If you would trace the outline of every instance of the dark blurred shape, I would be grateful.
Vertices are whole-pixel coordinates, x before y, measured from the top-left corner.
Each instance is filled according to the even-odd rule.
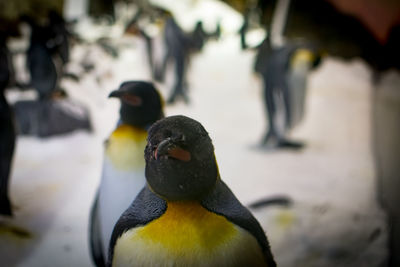
[[[175,65],[175,84],[170,95],[168,99],[168,103],[173,103],[177,97],[180,97],[187,103],[189,100],[187,93],[187,83],[185,74],[187,66],[189,59],[189,51],[192,45],[192,40],[183,31],[172,16],[171,16],[166,19],[164,31],[165,47],[166,51],[162,62],[160,67],[156,68],[155,78],[159,81],[164,81],[164,77],[166,70],[167,65],[169,61],[173,61]]]
[[[206,33],[203,28],[201,21],[198,21],[192,33],[185,33],[171,15],[167,16],[164,29],[165,50],[166,50],[161,66],[155,68],[155,80],[162,82],[164,79],[167,65],[171,60],[175,65],[175,84],[167,101],[170,104],[175,102],[178,98],[182,98],[185,103],[189,103],[188,90],[188,85],[186,79],[186,74],[190,59],[193,53],[201,51],[206,41],[212,38],[218,39],[220,34],[220,25],[217,24],[215,33]]]
[[[70,44],[69,39],[71,35],[67,28],[67,24],[63,17],[58,12],[54,10],[50,10],[48,17],[49,19],[49,25],[54,36],[54,45],[52,48],[52,54],[60,57],[63,65],[69,62],[70,52]]]
[[[114,58],[118,58],[119,56],[119,51],[116,47],[111,44],[109,38],[105,37],[102,37],[96,40],[97,43],[106,53]]]
[[[111,21],[114,21],[115,17],[114,10],[114,5],[115,1],[113,0],[89,0],[88,11],[89,15],[95,18],[108,17],[109,17]]]
[[[304,98],[306,87],[305,80],[309,70],[318,66],[320,59],[320,55],[318,49],[308,42],[302,41],[291,41],[286,43],[282,46],[276,47],[272,46],[271,41],[268,35],[259,47],[256,57],[255,67],[255,71],[261,75],[263,79],[264,89],[264,104],[268,121],[268,128],[264,137],[261,143],[262,146],[271,147],[300,148],[304,145],[298,142],[290,141],[286,136],[286,132],[297,124],[302,118]],[[305,59],[307,66],[298,77],[296,83],[289,80],[294,77],[293,65],[294,55],[300,51],[309,56]],[[278,112],[281,112],[283,106],[285,116],[283,128],[278,126]],[[297,91],[303,91],[302,95],[295,98]],[[294,108],[298,101],[300,108]],[[294,88],[299,84],[302,85]]]
[[[19,24],[21,16],[28,16],[38,21],[42,21],[47,19],[49,10],[54,10],[61,14],[63,10],[65,0],[0,0],[0,28],[3,28],[7,30],[7,32],[18,30],[17,28]]]
[[[28,17],[23,17],[27,23],[31,26],[31,31],[30,46],[27,52],[27,62],[31,77],[31,85],[38,91],[40,99],[49,98],[55,91],[60,89],[59,84],[61,80],[66,73],[64,73],[65,65],[69,62],[70,52],[70,42],[69,40],[72,36],[67,28],[67,24],[63,17],[55,10],[50,10],[46,22],[41,24]]]
[[[30,84],[17,87],[24,90],[32,87],[38,94],[38,100],[17,101],[14,105],[15,116],[18,134],[45,137],[68,133],[80,129],[92,131],[88,109],[79,103],[68,98],[67,93],[60,86],[60,82],[64,75],[64,68],[70,57],[70,45],[69,41],[70,35],[65,21],[61,15],[55,10],[49,10],[46,19],[35,19],[27,15],[21,16],[21,21],[28,23],[31,29],[30,43],[27,52],[27,59],[26,64],[30,74]],[[71,74],[67,74],[69,78],[78,79],[77,75]]]
[[[217,23],[215,31],[211,33],[206,32],[203,27],[203,23],[202,21],[198,21],[192,33],[191,32],[191,36],[193,43],[195,52],[196,51],[201,51],[206,42],[211,39],[217,40],[220,38],[221,32],[221,27],[219,22]]]
[[[102,252],[103,251],[101,233],[101,225],[98,219],[99,215],[98,205],[99,207],[99,197],[97,192],[96,196],[92,205],[89,217],[89,241],[90,255],[92,261],[96,267],[105,267],[105,261],[106,263],[105,257]]]
[[[153,23],[158,19],[163,17],[167,11],[157,7],[151,5],[146,1],[142,0],[137,3],[138,7],[138,11],[134,16],[127,24],[125,28],[125,33],[135,35],[143,38],[146,44],[146,50],[150,71],[154,77],[155,72],[156,72],[154,64],[153,49],[153,41],[150,35],[145,31],[144,27],[139,25],[141,20],[147,20],[146,24]]]
[[[0,222],[0,234],[9,233],[16,237],[20,239],[29,239],[33,238],[33,234],[27,230],[18,226],[13,225],[5,222]]]
[[[360,1],[320,0],[309,0],[305,1],[295,0],[291,0],[289,12],[284,34],[288,39],[303,38],[317,45],[330,55],[340,57],[344,59],[352,59],[358,57],[363,58],[375,71],[379,72],[391,68],[395,68],[400,69],[400,62],[398,59],[398,49],[396,48],[399,38],[399,32],[397,29],[400,24],[400,1],[388,1],[371,0],[364,3]],[[261,12],[260,20],[260,24],[267,28],[271,24],[273,12],[277,1],[267,1],[257,0],[257,6]],[[379,16],[373,12],[365,14],[367,9],[373,5],[370,3],[381,7],[383,14],[379,14],[382,19],[381,25],[374,27],[367,27],[366,19],[377,21],[374,17]],[[245,5],[253,1],[245,1],[223,0],[243,14],[246,14]],[[332,3],[342,7],[340,11]],[[343,10],[348,10],[350,15],[343,13]],[[378,32],[374,29],[380,29],[385,32]],[[383,20],[390,20],[386,22]]]
[[[399,53],[400,45],[400,24],[399,24],[397,25],[396,25],[391,28],[389,36],[386,43],[382,48],[382,52],[381,56],[377,55],[377,58],[379,70],[385,70],[391,68],[395,68],[400,71],[400,51]]]
[[[400,130],[400,77],[392,74],[393,75],[387,75],[379,82],[372,98],[373,103],[372,118],[372,126],[373,147],[377,172],[377,192],[380,204],[386,211],[388,215],[389,227],[390,234],[389,239],[389,247],[390,249],[389,262],[390,267],[400,266],[400,196],[399,192],[400,184],[400,140],[399,136]]]
[[[14,126],[14,118],[12,109],[8,103],[5,94],[5,90],[10,81],[10,77],[12,74],[12,69],[10,53],[6,45],[7,33],[0,30],[0,214],[3,215],[12,216],[12,209],[8,193],[10,173],[12,164],[16,136]]]
[[[279,206],[288,207],[292,205],[294,203],[293,202],[289,197],[285,196],[272,196],[264,198],[254,201],[248,205],[247,206],[252,209],[254,210],[259,209],[270,206]]]
[[[18,134],[23,135],[27,135],[41,137],[47,137],[69,133],[78,130],[92,131],[92,127],[88,109],[76,102],[66,98],[62,98],[60,99],[47,99],[39,101],[33,100],[17,101],[14,106],[17,128]]]
[[[344,0],[326,0],[329,2],[340,12],[356,17],[373,35],[381,44],[386,44],[391,29],[395,25],[400,23],[400,2],[397,0],[350,0],[352,1]]]
[[[377,39],[373,32],[369,29],[357,18],[353,16],[345,14],[337,10],[333,5],[326,1],[314,0],[308,1],[292,1],[291,9],[289,15],[285,34],[288,38],[300,36],[317,44],[330,55],[350,59],[357,57],[363,58],[371,67],[377,71],[385,70],[392,67],[396,68],[400,68],[400,62],[393,60],[392,55],[398,54],[398,51],[393,49],[392,40],[389,42],[389,38],[385,43]],[[399,33],[391,32],[390,39],[398,39],[399,37],[392,36]],[[400,23],[400,12],[399,17],[397,24]]]
[[[57,46],[58,44],[53,33],[48,25],[38,25],[32,18],[24,17],[25,21],[27,21],[31,28],[30,45],[27,52],[27,65],[30,75],[31,80],[30,81],[31,85],[38,93],[40,99],[49,99],[57,86],[61,75],[60,71],[57,74],[57,67],[54,59],[52,53],[57,50]]]

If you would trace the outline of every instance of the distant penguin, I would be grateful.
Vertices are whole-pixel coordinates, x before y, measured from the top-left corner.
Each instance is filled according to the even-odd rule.
[[[158,121],[149,129],[148,142],[145,150],[146,170],[146,185],[130,206],[119,219],[114,229],[110,245],[108,266],[177,266],[270,266],[276,266],[265,233],[256,219],[237,199],[220,177],[211,139],[201,124],[193,119],[183,116],[171,116]]]
[[[204,32],[202,21],[197,22],[193,31],[189,33],[184,32],[170,13],[166,12],[165,17],[166,15],[164,30],[164,39],[166,51],[160,66],[155,66],[154,79],[163,83],[168,63],[173,62],[175,66],[175,83],[169,95],[167,102],[171,104],[181,98],[185,103],[189,103],[187,73],[190,61],[194,52],[200,52],[205,44],[210,39],[219,39],[221,32],[220,24],[219,21],[214,32],[210,33]]]
[[[171,93],[167,101],[169,103],[173,103],[180,96],[187,104],[189,100],[187,93],[187,87],[186,74],[189,61],[190,57],[190,50],[193,45],[193,41],[190,36],[183,31],[172,16],[171,16],[166,19],[164,30],[164,35],[166,52],[163,59],[161,66],[157,69],[155,77],[157,81],[163,81],[167,66],[170,61],[173,61],[175,65],[175,83]]]
[[[58,86],[61,75],[61,60],[58,62],[54,60],[52,55],[55,44],[54,33],[51,27],[39,25],[28,18],[27,20],[31,27],[31,35],[29,47],[27,53],[27,65],[31,79],[31,86],[38,92],[39,98],[41,100],[50,98]]]
[[[49,26],[53,33],[53,40],[50,46],[53,55],[56,55],[60,57],[62,61],[62,66],[69,62],[70,54],[70,44],[69,39],[70,33],[67,28],[67,24],[63,17],[55,10],[51,10],[48,15],[49,21]]]
[[[120,99],[121,103],[119,124],[110,136],[106,143],[101,182],[92,209],[90,219],[90,229],[89,233],[91,254],[93,260],[97,266],[104,266],[112,231],[115,224],[120,216],[128,207],[145,184],[145,178],[144,173],[145,163],[143,154],[146,143],[147,133],[147,129],[156,121],[164,117],[162,109],[162,100],[158,92],[151,83],[140,81],[131,81],[122,83],[119,89],[111,92],[110,97],[116,97]]]
[[[10,172],[11,168],[16,136],[12,109],[8,103],[4,92],[9,82],[11,73],[9,58],[9,51],[6,44],[6,38],[2,33],[0,36],[0,215],[12,216],[12,208],[10,202],[8,191],[9,185]]]
[[[281,147],[298,149],[303,147],[302,143],[290,140],[287,136],[287,131],[299,122],[303,114],[303,105],[299,105],[297,102],[304,102],[304,95],[298,95],[299,91],[304,92],[305,80],[308,71],[319,65],[320,57],[316,47],[306,42],[288,42],[284,45],[279,47],[274,47],[271,42],[269,34],[260,45],[256,56],[255,69],[262,76],[264,85],[263,91],[265,111],[268,122],[268,128],[261,143],[262,146]],[[297,57],[293,56],[298,54],[306,55],[306,68],[299,68],[297,72],[293,67]],[[279,116],[280,110],[283,110],[284,116],[284,121],[283,126],[279,126]],[[297,88],[297,92],[293,91]]]

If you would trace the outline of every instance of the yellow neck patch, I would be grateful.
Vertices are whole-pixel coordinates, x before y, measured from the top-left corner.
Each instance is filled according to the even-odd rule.
[[[199,204],[195,202],[168,202],[168,206],[166,212],[158,219],[148,224],[137,232],[138,238],[146,239],[155,243],[159,243],[167,249],[171,253],[178,253],[183,250],[195,250],[199,249],[212,251],[216,247],[229,240],[236,234],[236,228],[226,218],[208,211]]]
[[[261,249],[255,237],[243,229],[231,223],[224,217],[208,211],[198,203],[192,202],[168,202],[167,210],[161,217],[145,225],[130,229],[119,237],[114,248],[113,267],[168,267],[172,266],[181,267],[201,267],[208,266],[225,267],[266,266]]]
[[[145,165],[144,156],[144,151],[147,141],[147,132],[143,129],[133,127],[128,125],[122,124],[115,130],[114,130],[109,139],[106,148],[106,155],[111,161],[114,167],[117,169],[126,171],[138,169],[143,169]]]
[[[290,65],[292,66],[301,62],[311,62],[315,60],[315,56],[312,52],[312,51],[305,49],[298,49],[293,56],[292,56]]]

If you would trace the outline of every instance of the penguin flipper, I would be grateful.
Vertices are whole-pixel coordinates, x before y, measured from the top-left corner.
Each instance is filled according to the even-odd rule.
[[[90,214],[89,231],[89,240],[91,256],[92,260],[97,267],[105,267],[105,258],[103,254],[102,244],[102,240],[100,224],[99,211],[99,192],[97,192],[96,195]]]
[[[292,199],[287,196],[283,195],[282,196],[278,195],[279,196],[270,196],[263,198],[257,200],[247,205],[248,208],[253,209],[258,209],[269,206],[277,206],[290,207],[293,203]]]
[[[164,214],[167,208],[167,204],[165,200],[159,197],[149,189],[148,185],[145,185],[130,206],[121,216],[114,227],[110,242],[109,249],[109,253],[108,257],[107,266],[111,266],[112,260],[113,260],[114,248],[119,237],[125,232],[130,229],[140,225],[145,225],[150,222],[158,218],[163,214]]]
[[[230,221],[251,233],[257,240],[263,252],[268,267],[274,267],[276,264],[273,258],[267,238],[261,226],[248,209],[243,206],[224,182],[219,179],[214,188],[201,202],[203,207],[212,212],[223,216]]]

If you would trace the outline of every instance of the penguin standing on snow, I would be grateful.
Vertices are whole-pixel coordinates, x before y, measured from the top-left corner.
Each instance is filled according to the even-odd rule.
[[[27,52],[27,65],[31,79],[31,85],[38,93],[40,101],[41,100],[50,98],[58,85],[60,77],[60,73],[57,72],[58,69],[53,59],[50,46],[53,46],[53,36],[50,27],[36,24],[33,20],[27,19],[27,20],[31,27],[31,32],[30,45]]]
[[[12,216],[12,210],[8,194],[9,179],[11,166],[14,150],[16,135],[14,126],[13,113],[11,108],[4,94],[5,89],[9,82],[12,71],[11,69],[10,54],[6,44],[6,38],[3,33],[0,33],[0,214],[3,215]]]
[[[268,122],[268,127],[260,146],[278,148],[289,148],[298,149],[303,147],[302,143],[290,140],[286,135],[289,129],[293,128],[300,120],[303,114],[302,106],[295,102],[304,102],[304,96],[297,96],[299,90],[304,92],[305,88],[305,80],[309,71],[319,65],[321,58],[317,48],[312,44],[301,41],[288,42],[284,45],[279,47],[273,47],[270,35],[268,35],[258,48],[255,65],[255,71],[262,75],[264,86],[263,90],[264,96],[264,103],[266,115]],[[306,67],[301,68],[300,72],[293,67],[296,59],[300,51],[306,57]],[[279,126],[278,119],[279,108],[283,110],[285,116],[283,126]],[[279,101],[280,97],[284,101]]]
[[[63,66],[69,62],[70,56],[70,48],[69,39],[71,34],[67,28],[67,24],[63,17],[55,10],[51,10],[48,15],[49,21],[49,27],[53,33],[54,37],[52,41],[53,43],[51,47],[52,54],[60,57]]]
[[[211,139],[206,131],[199,122],[184,116],[171,116],[156,122],[149,130],[148,141],[145,151],[147,184],[120,218],[113,231],[108,259],[108,266],[250,266],[276,266],[265,233],[256,219],[237,199],[220,177]]]
[[[164,33],[166,52],[160,67],[156,69],[155,78],[159,81],[163,81],[167,66],[170,61],[175,62],[175,84],[168,99],[168,103],[174,103],[179,96],[188,104],[189,100],[187,93],[188,86],[187,88],[186,74],[190,56],[190,51],[194,41],[183,31],[172,16],[171,16],[166,19],[164,29]]]
[[[97,266],[104,266],[112,231],[115,224],[121,215],[128,207],[145,184],[145,178],[144,174],[145,162],[143,156],[143,152],[146,145],[147,129],[156,121],[164,117],[162,109],[162,101],[160,95],[151,83],[140,81],[131,81],[122,83],[119,89],[111,92],[110,97],[115,97],[119,98],[121,102],[120,115],[120,121],[116,129],[114,130],[106,143],[101,182],[91,212],[89,233],[91,254],[93,260]]]

